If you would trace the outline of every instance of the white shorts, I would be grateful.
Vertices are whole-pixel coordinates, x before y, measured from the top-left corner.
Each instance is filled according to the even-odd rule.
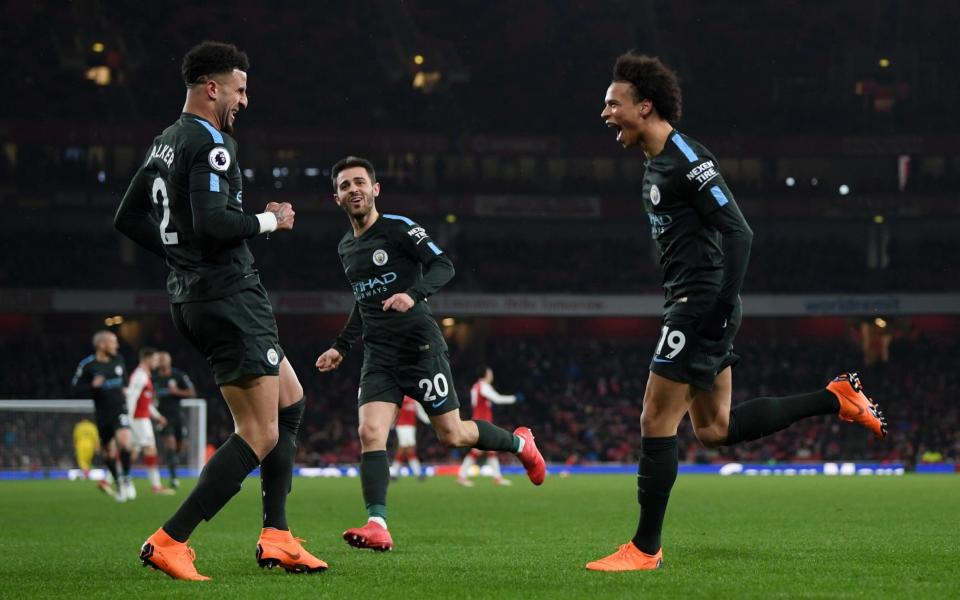
[[[152,420],[148,418],[132,418],[133,447],[136,448],[156,447],[154,430]]]
[[[416,446],[416,426],[402,425],[396,427],[396,431],[398,440],[398,447],[405,448]]]

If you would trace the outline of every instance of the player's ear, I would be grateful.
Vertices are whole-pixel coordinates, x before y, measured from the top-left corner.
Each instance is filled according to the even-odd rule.
[[[379,182],[375,182],[372,187],[373,195],[374,199],[378,197],[381,189],[380,184]]]
[[[204,83],[204,87],[207,94],[208,98],[212,100],[216,100],[218,96],[219,88],[217,81],[213,78],[211,78]]]

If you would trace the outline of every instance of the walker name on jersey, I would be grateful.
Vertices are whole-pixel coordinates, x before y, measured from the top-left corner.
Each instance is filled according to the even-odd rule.
[[[365,281],[357,282],[352,285],[354,295],[357,300],[373,297],[379,294],[387,293],[389,285],[397,280],[397,274],[394,272],[390,272],[377,277],[371,278]]]
[[[417,245],[424,240],[428,236],[424,228],[418,226],[408,231],[408,235],[414,239]]]
[[[166,164],[168,169],[170,169],[175,156],[173,148],[165,144],[159,144],[153,146],[149,155],[147,162],[156,158],[160,160]]]
[[[698,184],[702,184],[719,175],[713,162],[714,161],[706,161],[690,170],[686,175],[687,179],[691,181],[696,181]]]

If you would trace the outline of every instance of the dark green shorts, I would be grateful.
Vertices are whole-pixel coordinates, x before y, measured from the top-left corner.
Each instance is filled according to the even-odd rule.
[[[278,340],[278,332],[271,305],[264,289],[260,284],[240,291],[230,296],[216,300],[171,304],[171,310],[175,327],[191,344],[205,356],[213,371],[216,383],[222,385],[250,376],[279,375],[279,363],[285,356]]]
[[[443,353],[423,358],[414,365],[380,366],[365,360],[361,372],[360,387],[358,393],[358,404],[362,405],[372,401],[384,401],[401,405],[404,395],[409,396],[421,403],[428,415],[439,415],[459,409],[458,397],[454,388],[448,353]]]
[[[741,358],[733,352],[733,342],[740,325],[742,317],[741,304],[738,302],[730,319],[723,338],[717,341],[702,339],[695,332],[697,323],[707,306],[691,306],[675,307],[666,314],[662,321],[661,333],[650,364],[650,371],[673,381],[690,384],[699,389],[709,391],[713,389],[716,376],[727,367],[736,365]]]

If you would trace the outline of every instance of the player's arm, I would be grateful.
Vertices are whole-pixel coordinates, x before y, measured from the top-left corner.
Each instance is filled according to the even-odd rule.
[[[226,166],[223,171],[211,167],[212,157],[219,151],[228,152],[227,147],[215,145],[204,145],[194,158],[189,177],[189,189],[194,233],[200,236],[223,242],[236,241],[249,238],[261,233],[269,233],[281,229],[292,229],[293,221],[292,207],[287,203],[269,203],[265,212],[255,215],[227,209],[230,198],[229,182],[226,177]],[[225,164],[229,165],[229,159]]]
[[[79,397],[87,397],[92,396],[94,389],[91,380],[91,373],[88,369],[90,362],[85,365],[78,365],[77,369],[71,381],[71,386],[75,394]]]
[[[717,340],[721,339],[728,320],[734,309],[748,268],[753,233],[717,168],[713,165],[712,169],[698,173],[705,181],[698,181],[697,177],[689,177],[687,173],[682,175],[684,183],[692,194],[693,205],[705,222],[721,232],[724,269],[720,292],[709,309],[702,317],[696,332],[709,339]],[[697,165],[704,163],[707,159],[698,161]],[[693,174],[694,164],[689,172]]]
[[[192,398],[196,396],[196,391],[191,379],[184,372],[180,378],[179,382],[175,381],[173,386],[169,388],[170,392],[174,395],[181,398]],[[181,387],[180,383],[184,384]]]
[[[423,423],[427,425],[432,425],[428,415],[422,405],[417,401],[415,405],[415,410],[417,418]]]
[[[160,235],[160,229],[152,211],[150,192],[148,178],[141,167],[137,172],[131,182],[119,206],[114,218],[114,227],[119,231],[145,249],[163,258],[165,254]]]
[[[422,277],[402,293],[394,295],[384,301],[384,310],[394,309],[403,312],[412,308],[413,304],[424,300],[435,293],[453,278],[455,274],[453,263],[429,237],[423,228],[414,223],[408,226],[406,231],[400,233],[397,242],[401,249],[416,258],[423,266]]]
[[[331,348],[325,351],[316,362],[316,366],[322,373],[336,369],[353,346],[360,338],[362,334],[363,322],[359,303],[355,302],[347,321]]]
[[[517,400],[516,395],[504,395],[497,392],[493,387],[493,386],[485,381],[480,382],[480,388],[481,394],[494,404],[501,405],[515,404]]]

